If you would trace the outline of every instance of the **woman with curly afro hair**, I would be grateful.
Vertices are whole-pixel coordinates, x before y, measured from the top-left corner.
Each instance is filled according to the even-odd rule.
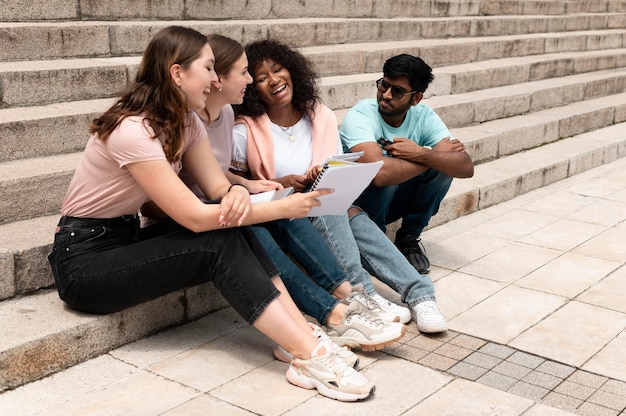
[[[236,118],[233,134],[233,160],[231,168],[254,179],[271,179],[285,186],[293,186],[296,191],[304,191],[315,181],[321,164],[330,156],[343,152],[338,132],[338,125],[335,113],[321,102],[317,88],[317,76],[309,60],[300,52],[276,40],[261,40],[246,45],[250,73],[254,83],[247,89],[242,105],[234,106]],[[417,300],[434,300],[434,288],[429,277],[418,273],[397,248],[367,215],[354,205],[344,214],[309,218],[326,241],[354,287],[362,289],[353,291],[346,301],[358,300],[383,321],[407,323],[412,319],[408,308],[389,301],[378,294],[371,279],[371,274],[399,293],[403,302]]]

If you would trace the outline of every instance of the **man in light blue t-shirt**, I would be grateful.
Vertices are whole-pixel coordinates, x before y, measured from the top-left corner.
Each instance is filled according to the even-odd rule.
[[[434,78],[431,68],[420,58],[405,54],[401,54],[386,61],[383,67],[383,77],[377,81],[377,99],[363,99],[348,112],[342,122],[340,134],[345,151],[364,152],[361,162],[384,160],[384,164],[371,184],[354,203],[362,209],[385,231],[386,225],[402,218],[402,225],[396,234],[395,243],[419,273],[426,274],[430,269],[430,263],[421,242],[420,235],[432,216],[436,214],[442,201],[450,186],[453,177],[465,178],[473,176],[474,166],[462,143],[452,137],[446,125],[430,107],[420,103],[429,84]]]

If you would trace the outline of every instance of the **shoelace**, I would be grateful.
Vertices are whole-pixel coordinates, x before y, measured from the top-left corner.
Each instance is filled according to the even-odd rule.
[[[423,308],[420,312],[420,315],[435,313],[437,312],[434,302],[430,301],[426,301],[421,304]]]
[[[381,319],[372,314],[368,311],[363,309],[361,305],[358,305],[356,309],[348,311],[348,315],[346,317],[346,321],[349,322],[353,317],[357,318],[361,318],[364,324],[373,328],[383,325],[383,323]]]
[[[347,365],[343,359],[342,359],[336,354],[329,350],[328,349],[326,354],[320,357],[320,356],[315,357],[314,360],[320,363],[324,367],[331,370],[335,374],[339,376],[343,376],[347,375],[352,368]]]
[[[379,294],[370,297],[377,302],[377,304],[384,308],[388,310],[392,308],[392,302],[384,298]]]
[[[364,291],[363,290],[360,294],[365,300],[367,304],[369,309],[374,310],[378,309],[382,311],[382,309],[378,301]]]

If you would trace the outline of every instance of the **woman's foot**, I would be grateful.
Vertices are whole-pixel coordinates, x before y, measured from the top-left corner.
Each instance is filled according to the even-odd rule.
[[[311,358],[306,360],[294,358],[286,374],[287,380],[294,385],[308,389],[316,389],[321,395],[341,401],[355,401],[365,399],[375,392],[375,385],[358,372],[337,355],[333,353],[331,344],[327,341],[321,341],[311,353]]]

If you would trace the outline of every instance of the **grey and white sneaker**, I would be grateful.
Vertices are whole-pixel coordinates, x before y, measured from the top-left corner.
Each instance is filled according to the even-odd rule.
[[[413,319],[416,321],[419,331],[425,333],[434,333],[443,332],[448,329],[447,322],[439,310],[435,302],[436,301],[429,300],[416,304],[411,310]]]
[[[357,301],[366,309],[385,322],[401,322],[401,317],[393,310],[387,310],[380,305],[376,299],[366,293],[365,292],[362,284],[358,284],[353,287],[353,290],[342,302],[349,305],[353,301]]]
[[[358,365],[359,359],[356,354],[346,347],[341,347],[331,340],[323,329],[316,325],[309,323],[313,330],[312,335],[321,341],[326,341],[330,343],[333,352],[345,361],[350,366],[354,368]],[[274,356],[280,361],[289,363],[293,360],[294,356],[278,344],[274,350]]]
[[[411,318],[411,314],[410,310],[406,307],[398,305],[383,297],[380,294],[376,293],[370,297],[379,305],[379,307],[383,310],[389,313],[394,314],[399,317],[399,322],[403,324],[410,322]]]
[[[286,373],[287,380],[294,385],[307,389],[316,389],[321,395],[341,401],[355,401],[364,399],[374,393],[376,387],[365,376],[358,372],[337,355],[332,352],[332,346],[326,341],[321,341],[311,353],[311,359],[305,360],[296,358],[292,360],[289,368]]]
[[[326,323],[327,334],[332,341],[341,346],[346,346],[350,348],[359,348],[364,351],[372,351],[381,349],[392,344],[403,336],[406,331],[406,326],[397,322],[384,322],[364,308],[358,301],[353,300],[349,305],[342,319],[342,323],[337,325]]]

